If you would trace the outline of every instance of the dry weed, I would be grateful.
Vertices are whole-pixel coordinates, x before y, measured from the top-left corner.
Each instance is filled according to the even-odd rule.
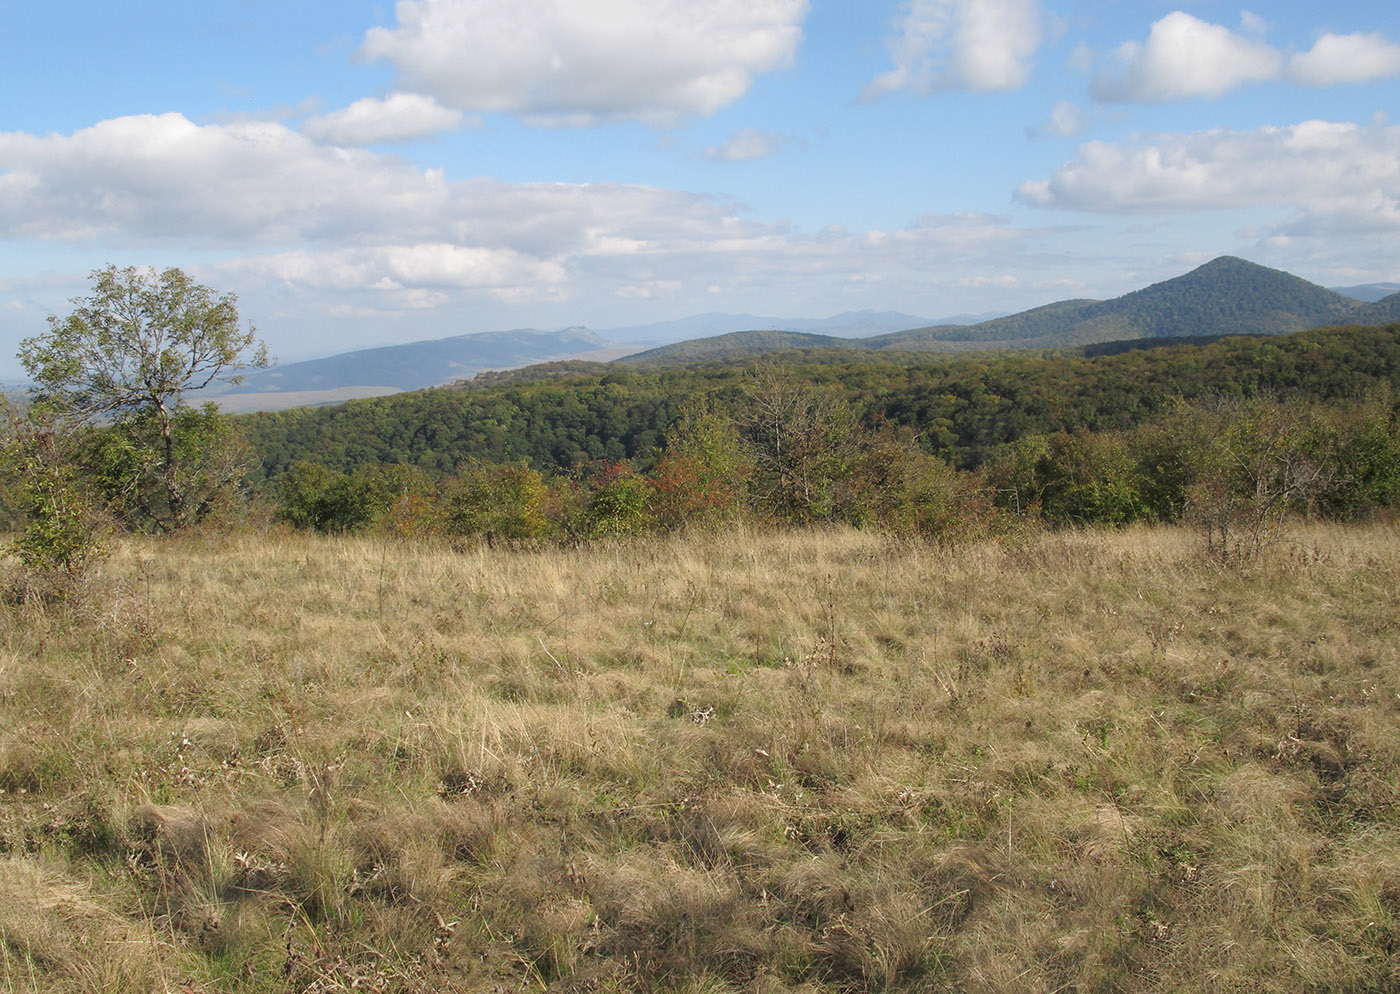
[[[405,990],[907,991],[1388,989],[1400,972],[1399,677],[1394,641],[1400,584],[1400,534],[1382,525],[1305,528],[1243,569],[1222,569],[1187,532],[1164,529],[1029,535],[1000,544],[935,547],[846,529],[782,534],[749,530],[518,552],[273,532],[117,542],[83,605],[0,604],[0,927],[5,990]]]

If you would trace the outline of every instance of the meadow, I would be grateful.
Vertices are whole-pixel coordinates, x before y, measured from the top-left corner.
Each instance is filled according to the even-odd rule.
[[[1400,527],[1382,522],[1291,526],[1282,540],[1245,561],[1221,564],[1195,531],[1168,526],[1030,533],[952,545],[842,527],[788,530],[733,524],[718,531],[524,549],[263,529],[118,536],[79,589],[58,600],[6,598],[0,616],[0,991],[614,991],[735,992],[1382,991],[1400,987],[1400,667]]]

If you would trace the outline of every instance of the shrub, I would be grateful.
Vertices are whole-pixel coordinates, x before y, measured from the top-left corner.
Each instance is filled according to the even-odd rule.
[[[686,413],[666,434],[666,448],[652,473],[651,515],[661,528],[675,529],[683,525],[708,524],[734,516],[742,506],[744,486],[752,471],[752,461],[732,420],[710,413]]]
[[[1205,530],[1208,550],[1221,559],[1249,559],[1276,541],[1288,512],[1308,509],[1328,488],[1334,468],[1315,444],[1318,425],[1311,410],[1264,399],[1218,401],[1212,408],[1201,408],[1211,437],[1199,477],[1188,493],[1188,517]]]
[[[772,378],[753,398],[739,425],[752,454],[754,466],[749,488],[756,508],[779,520],[798,524],[842,518],[843,489],[859,453],[859,428],[850,406],[833,392],[819,390],[794,381]]]
[[[252,461],[250,452],[232,423],[211,403],[199,408],[183,407],[164,423],[151,416],[134,417],[109,427],[84,429],[76,437],[82,441],[75,454],[101,498],[126,527],[164,530],[201,522],[227,513],[243,501],[239,485]],[[161,430],[169,430],[173,465],[163,466]]]
[[[448,530],[454,535],[482,537],[489,541],[539,539],[555,530],[549,515],[551,502],[549,488],[539,472],[524,466],[473,463],[449,488],[447,518]]]
[[[17,520],[18,534],[10,548],[27,572],[25,587],[31,589],[37,584],[48,593],[67,595],[93,565],[105,556],[103,541],[110,522],[78,471],[72,454],[72,436],[41,416],[21,416],[7,406],[2,414],[6,429],[4,445],[0,452],[0,479],[3,483],[6,503]]]
[[[1326,458],[1332,468],[1327,487],[1319,500],[1322,510],[1333,516],[1349,517],[1378,508],[1393,508],[1400,504],[1400,424],[1388,390],[1370,396],[1355,406],[1327,408],[1325,421],[1316,433],[1315,445],[1326,452]]]
[[[303,461],[292,466],[280,481],[280,517],[297,527],[309,527],[321,532],[344,533],[387,521],[396,504],[421,504],[433,490],[424,472],[413,466],[366,467],[351,474],[338,473],[318,464]]]
[[[587,486],[582,532],[587,537],[613,536],[637,533],[646,529],[650,523],[648,511],[652,490],[651,484],[627,463],[610,463]]]
[[[1051,445],[1049,436],[1036,434],[1024,436],[1013,443],[1001,446],[989,461],[985,469],[985,479],[997,505],[1017,515],[1039,514],[1042,500],[1043,481],[1037,475],[1037,467]]]
[[[1147,518],[1150,510],[1142,495],[1137,466],[1125,435],[1116,432],[1096,434],[1080,431],[1053,436],[1035,467],[1043,515],[1052,524],[1097,524],[1123,525]]]

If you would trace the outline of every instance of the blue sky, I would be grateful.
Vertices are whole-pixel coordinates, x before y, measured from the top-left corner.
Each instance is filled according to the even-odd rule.
[[[500,0],[220,0],[110,4],[0,2],[0,377],[17,378],[16,346],[86,289],[86,273],[107,263],[180,267],[220,291],[233,291],[274,352],[288,360],[375,344],[516,327],[622,327],[715,310],[808,318],[868,308],[929,316],[1013,311],[1068,297],[1111,297],[1231,253],[1329,285],[1400,280],[1400,15],[1392,2],[1238,4],[1141,0]]]

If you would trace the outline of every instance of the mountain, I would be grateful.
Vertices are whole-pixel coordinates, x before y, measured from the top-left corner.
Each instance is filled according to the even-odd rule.
[[[1108,301],[1069,301],[960,329],[921,329],[871,340],[871,347],[928,348],[943,342],[974,342],[1014,347],[1058,347],[1124,340],[1244,334],[1277,334],[1342,323],[1375,323],[1400,317],[1400,308],[1364,304],[1284,272],[1226,255],[1188,273]]]
[[[658,346],[686,340],[716,336],[743,331],[802,331],[849,337],[863,337],[937,324],[959,324],[984,319],[987,315],[951,317],[934,322],[924,318],[899,312],[864,310],[844,313],[821,319],[799,318],[781,318],[713,312],[658,323],[607,329],[599,333],[613,341]]]
[[[252,372],[243,384],[218,396],[222,408],[234,412],[305,406],[428,387],[481,374],[570,359],[613,360],[636,366],[678,365],[798,349],[933,351],[980,351],[1009,348],[1057,348],[1114,342],[1282,333],[1341,323],[1375,324],[1400,319],[1400,292],[1368,304],[1291,275],[1232,257],[1221,257],[1191,272],[1111,300],[1065,300],[1013,315],[977,320],[947,319],[936,324],[901,312],[857,311],[820,319],[784,319],[713,313],[668,322],[609,329],[599,334],[577,326],[553,333],[531,329],[473,334],[356,351]],[[632,350],[654,343],[672,343],[633,354]]]
[[[970,325],[940,325],[862,338],[797,339],[773,340],[770,332],[752,332],[676,344],[620,359],[633,365],[666,365],[763,353],[779,348],[833,348],[916,351],[955,351],[1014,348],[1060,348],[1130,340],[1279,334],[1336,324],[1376,324],[1400,319],[1400,293],[1373,303],[1363,303],[1284,272],[1226,255],[1188,273],[1107,301],[1069,300]]]
[[[1357,285],[1344,287],[1330,287],[1335,292],[1365,302],[1377,302],[1400,291],[1400,283],[1390,282]]]
[[[575,327],[552,333],[531,329],[471,334],[354,351],[250,372],[241,384],[224,390],[217,399],[223,409],[234,413],[337,402],[355,397],[375,396],[438,385],[469,377],[486,370],[505,369],[584,355],[610,359],[626,352],[587,329]]]
[[[241,385],[208,391],[226,412],[235,413],[319,405],[434,386],[473,377],[480,374],[572,359],[608,361],[649,346],[689,339],[704,339],[740,329],[759,327],[830,330],[832,334],[858,337],[929,325],[927,319],[892,311],[876,312],[867,310],[836,315],[825,319],[780,319],[717,313],[704,314],[669,322],[610,329],[597,333],[578,326],[553,333],[531,329],[470,334],[359,350],[250,372]],[[795,346],[773,338],[764,349]],[[774,330],[762,334],[779,337],[787,332]],[[818,347],[815,338],[800,347]]]
[[[858,348],[863,340],[799,332],[772,330],[751,330],[688,340],[620,358],[618,362],[630,365],[682,365],[694,362],[728,359],[749,355],[793,349],[832,348]]]

